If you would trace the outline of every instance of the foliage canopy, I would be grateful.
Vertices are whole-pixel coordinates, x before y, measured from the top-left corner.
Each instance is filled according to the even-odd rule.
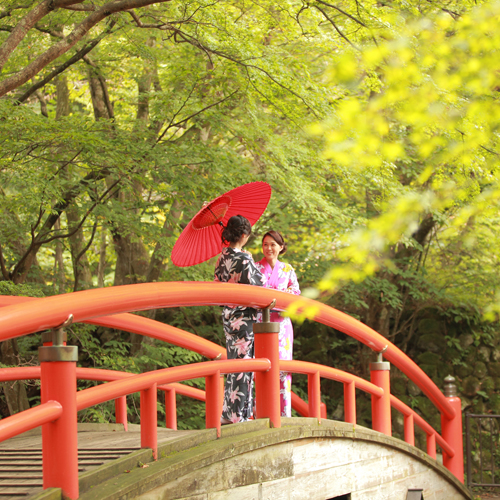
[[[177,235],[203,202],[248,181],[266,180],[274,191],[268,210],[256,226],[250,249],[259,254],[259,235],[271,228],[283,231],[289,242],[288,260],[296,267],[303,290],[356,316],[406,349],[413,341],[419,322],[432,310],[472,325],[486,312],[492,320],[498,308],[498,129],[499,125],[498,2],[454,1],[433,2],[325,1],[170,0],[45,0],[27,5],[5,0],[0,11],[0,262],[6,293],[30,289],[29,294],[51,294],[93,287],[162,280],[212,279],[213,262],[186,269],[175,269],[168,260]],[[152,359],[152,345],[116,332],[83,329],[78,338],[88,353],[85,363],[95,363],[103,346],[115,346],[118,363],[138,370]],[[212,310],[158,312],[158,317],[222,342],[220,325]],[[302,354],[325,352],[329,360],[339,341],[318,333]],[[171,353],[163,350],[156,361],[159,367],[172,360]],[[12,364],[17,348],[13,346],[10,358],[3,350],[1,363]]]

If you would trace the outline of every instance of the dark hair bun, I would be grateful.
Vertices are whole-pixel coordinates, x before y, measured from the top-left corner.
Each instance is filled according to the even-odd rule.
[[[240,215],[235,215],[230,218],[227,223],[223,230],[221,235],[223,244],[227,244],[236,243],[240,240],[243,235],[251,235],[251,225],[249,221],[244,217]]]
[[[279,255],[283,255],[286,251],[287,249],[287,245],[282,235],[277,231],[271,230],[264,234],[262,238],[262,243],[267,235],[268,236],[274,239],[278,245],[282,246],[283,247],[279,254]]]

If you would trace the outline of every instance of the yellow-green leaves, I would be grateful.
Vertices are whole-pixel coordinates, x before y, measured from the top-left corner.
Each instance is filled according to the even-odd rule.
[[[364,179],[371,178],[366,195],[377,212],[357,229],[341,239],[334,256],[341,263],[331,271],[319,285],[322,290],[335,290],[349,280],[360,281],[382,267],[391,266],[390,256],[402,245],[415,245],[412,235],[428,216],[439,222],[435,227],[442,231],[465,224],[473,217],[480,223],[491,214],[500,185],[497,166],[500,153],[498,134],[500,126],[500,68],[499,61],[500,33],[498,26],[500,2],[489,2],[455,16],[442,12],[423,18],[394,18],[388,24],[381,41],[358,46],[337,57],[328,73],[331,85],[341,97],[336,102],[329,118],[311,128],[311,133],[324,139],[324,156],[334,164]],[[437,245],[429,249],[429,253],[440,251]],[[373,172],[378,172],[379,183],[374,181]]]

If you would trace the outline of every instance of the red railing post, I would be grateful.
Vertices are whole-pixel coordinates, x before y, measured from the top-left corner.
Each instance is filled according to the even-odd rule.
[[[157,458],[157,384],[155,383],[149,388],[141,391],[140,398],[140,406],[141,442],[141,448],[151,448],[153,451],[153,457],[155,461]]]
[[[177,431],[177,416],[176,397],[176,393],[175,389],[170,389],[165,391],[164,390],[165,396],[165,403],[166,423],[166,427]]]
[[[427,434],[427,453],[431,458],[435,459],[437,458],[436,449],[436,434],[432,433],[431,434]]]
[[[317,372],[308,375],[308,400],[309,416],[314,418],[321,419],[321,399],[320,378],[320,374],[318,370]]]
[[[123,424],[124,427],[124,431],[128,431],[128,425],[127,406],[126,395],[115,399],[115,422],[118,423]]]
[[[405,442],[413,446],[415,445],[414,432],[414,419],[413,414],[408,414],[410,415],[404,415],[404,438]]]
[[[384,390],[384,394],[380,397],[372,396],[372,429],[378,431],[390,436],[392,435],[391,407],[390,398],[390,363],[382,361],[382,353],[379,353],[377,362],[370,363],[371,378],[371,382]]]
[[[280,391],[279,368],[279,335],[280,323],[270,322],[270,309],[274,306],[275,300],[268,307],[262,310],[263,318],[262,323],[254,323],[253,328],[255,336],[255,358],[268,358],[271,363],[271,368],[266,372],[256,372],[255,377],[257,418],[269,418],[272,426],[276,428],[281,427]]]
[[[457,394],[457,388],[455,384],[455,378],[448,375],[445,379],[444,394],[455,411],[455,415],[451,420],[442,414],[441,417],[441,433],[444,440],[452,446],[455,452],[454,456],[450,457],[445,453],[443,453],[443,465],[463,483],[464,479],[463,439],[461,401]]]
[[[221,396],[220,370],[211,375],[206,377],[205,378],[205,382],[206,400],[205,404],[206,408],[206,428],[215,428],[217,431],[217,436],[220,437],[221,427],[222,401]]]
[[[345,422],[349,423],[356,424],[356,411],[355,388],[355,381],[344,383],[344,418]]]
[[[78,347],[63,345],[63,332],[62,328],[70,325],[74,316],[70,315],[65,323],[59,327],[52,330],[52,345],[39,347],[39,357],[41,369],[41,400],[42,404],[51,400],[59,402],[63,408],[62,415],[56,420],[42,425],[43,488],[62,488],[63,497],[73,499],[79,498],[78,467],[77,413],[76,396],[76,363],[78,359]]]
[[[320,404],[321,414],[321,418],[323,419],[327,419],[327,408],[325,403],[321,402]]]

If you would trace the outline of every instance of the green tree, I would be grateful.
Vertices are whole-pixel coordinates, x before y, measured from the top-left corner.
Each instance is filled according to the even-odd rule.
[[[257,226],[251,249],[259,252],[259,234],[271,227],[283,231],[289,240],[288,260],[296,267],[304,291],[320,282],[320,290],[337,292],[321,298],[358,317],[404,347],[413,341],[421,315],[428,307],[486,309],[497,291],[496,151],[497,113],[496,34],[492,25],[497,5],[488,3],[474,10],[475,2],[311,2],[179,1],[43,1],[29,6],[6,0],[0,10],[0,179],[1,193],[0,264],[4,282],[35,284],[46,294],[98,286],[161,280],[212,279],[213,263],[176,270],[168,260],[174,241],[190,217],[208,200],[237,185],[254,180],[265,180],[273,186],[272,202]],[[150,345],[116,332],[94,330],[80,337],[97,352],[111,341],[124,346],[123,366],[150,351]],[[206,335],[215,335],[217,320],[204,312],[176,312],[158,313],[162,320],[184,323]],[[322,332],[308,338],[308,353],[325,354],[325,362],[332,363],[336,335]],[[88,356],[89,364],[102,356]]]

